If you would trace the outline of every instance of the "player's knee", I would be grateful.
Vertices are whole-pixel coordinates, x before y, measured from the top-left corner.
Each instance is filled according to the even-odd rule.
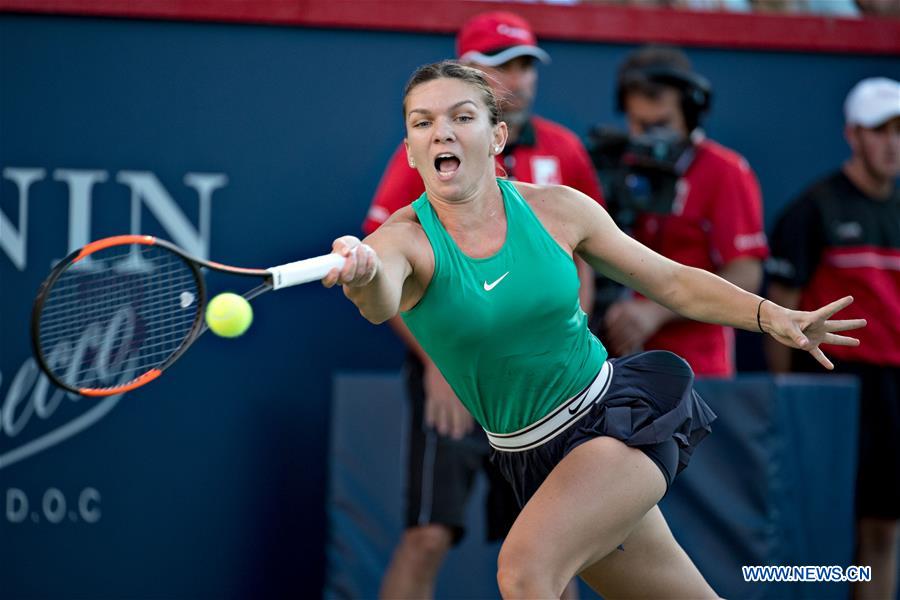
[[[554,596],[558,597],[565,585],[565,580],[559,586],[545,561],[541,560],[540,553],[531,551],[528,547],[504,544],[498,557],[497,582],[503,598],[512,598],[535,597],[535,593],[544,596],[546,590],[554,589]]]
[[[403,537],[404,550],[414,560],[429,563],[441,560],[452,545],[453,533],[449,527],[434,524],[417,527],[408,528]]]
[[[504,561],[502,556],[498,559],[497,582],[501,595],[504,599],[511,598],[521,598],[526,596],[529,585],[527,570],[513,562]]]

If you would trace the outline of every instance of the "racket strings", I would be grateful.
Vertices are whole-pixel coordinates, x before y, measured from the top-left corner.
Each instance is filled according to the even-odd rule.
[[[112,387],[123,384],[166,362],[182,345],[191,333],[197,316],[200,293],[193,269],[179,256],[161,247],[135,244],[108,248],[91,255],[91,260],[73,264],[62,273],[49,291],[39,319],[39,338],[42,354],[50,358],[48,366],[57,378],[71,387]]]

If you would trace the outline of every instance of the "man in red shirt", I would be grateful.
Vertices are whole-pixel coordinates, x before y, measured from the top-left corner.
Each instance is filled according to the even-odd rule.
[[[440,373],[398,317],[389,322],[410,349],[404,371],[411,404],[410,452],[408,469],[406,529],[382,583],[381,596],[387,598],[432,597],[435,578],[447,552],[464,535],[465,509],[478,470],[485,469],[490,483],[488,502],[488,539],[503,539],[519,511],[511,489],[488,461],[489,444]],[[564,127],[530,113],[537,87],[536,61],[549,62],[549,55],[539,47],[529,24],[513,13],[491,12],[475,16],[462,27],[456,39],[457,59],[484,72],[490,81],[510,135],[503,152],[496,157],[498,174],[517,180],[539,184],[564,184],[577,189],[601,202],[600,189],[589,156],[577,136]],[[400,145],[389,161],[362,228],[369,235],[393,213],[424,193],[422,179],[408,163],[404,144]],[[578,265],[582,284],[582,306],[590,306],[593,289],[593,273],[586,263]]]
[[[761,284],[762,261],[768,255],[763,226],[761,196],[757,180],[745,158],[705,137],[698,124],[709,105],[711,90],[705,79],[694,73],[686,56],[678,49],[648,46],[637,50],[627,57],[619,69],[618,84],[619,105],[626,115],[630,136],[639,136],[663,130],[683,142],[687,149],[679,160],[681,171],[671,205],[638,213],[632,233],[636,239],[663,255],[684,264],[711,271],[744,289],[755,292]],[[641,350],[662,349],[674,352],[687,360],[697,375],[728,377],[734,373],[734,338],[730,328],[684,320],[660,305],[635,294],[611,304],[604,317],[604,341],[612,354],[621,356]]]
[[[855,497],[857,536],[855,564],[872,566],[872,581],[854,584],[853,598],[896,598],[898,544],[900,536],[900,189],[895,182],[900,173],[900,82],[884,78],[870,78],[857,83],[845,101],[845,135],[853,154],[841,167],[820,179],[789,204],[778,220],[772,235],[773,258],[766,264],[770,279],[769,298],[785,307],[802,309],[821,298],[852,293],[856,299],[846,316],[866,318],[869,325],[859,333],[859,347],[834,347],[835,371],[858,376],[860,384],[858,463]],[[811,371],[803,358],[768,344],[767,353],[773,372]]]

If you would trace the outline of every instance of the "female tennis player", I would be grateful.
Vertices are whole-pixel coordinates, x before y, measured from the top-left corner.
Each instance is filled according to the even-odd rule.
[[[806,349],[827,368],[832,367],[819,344],[857,345],[857,340],[834,333],[864,326],[864,320],[833,321],[828,318],[853,300],[848,297],[813,312],[790,311],[745,291],[708,272],[683,266],[654,253],[620,231],[602,208],[588,197],[568,187],[528,185],[495,178],[493,155],[501,151],[508,136],[489,86],[480,72],[448,61],[418,68],[407,85],[403,103],[408,157],[423,179],[427,192],[410,206],[399,211],[363,242],[348,235],[334,241],[333,251],[347,257],[344,267],[330,271],[324,285],[340,285],[369,321],[380,323],[399,313],[486,433],[494,449],[492,458],[512,484],[523,509],[503,545],[498,560],[498,582],[503,598],[556,598],[576,573],[604,597],[717,597],[671,534],[657,505],[678,471],[685,467],[694,446],[708,433],[715,415],[692,389],[693,375],[688,364],[672,353],[652,351],[610,361],[601,342],[590,333],[578,300],[579,283],[573,258],[576,253],[602,273],[689,318],[764,332],[788,346]]]

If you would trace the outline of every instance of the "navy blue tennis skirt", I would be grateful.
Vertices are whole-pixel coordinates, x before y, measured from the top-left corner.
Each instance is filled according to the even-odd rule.
[[[686,467],[697,444],[709,434],[716,415],[693,389],[694,374],[686,361],[675,354],[664,351],[649,351],[617,359],[610,359],[592,383],[584,390],[571,398],[542,420],[518,432],[500,435],[487,433],[493,449],[491,459],[512,485],[520,506],[524,506],[556,465],[570,452],[583,443],[599,436],[610,436],[642,451],[660,468],[669,487],[678,472]]]

